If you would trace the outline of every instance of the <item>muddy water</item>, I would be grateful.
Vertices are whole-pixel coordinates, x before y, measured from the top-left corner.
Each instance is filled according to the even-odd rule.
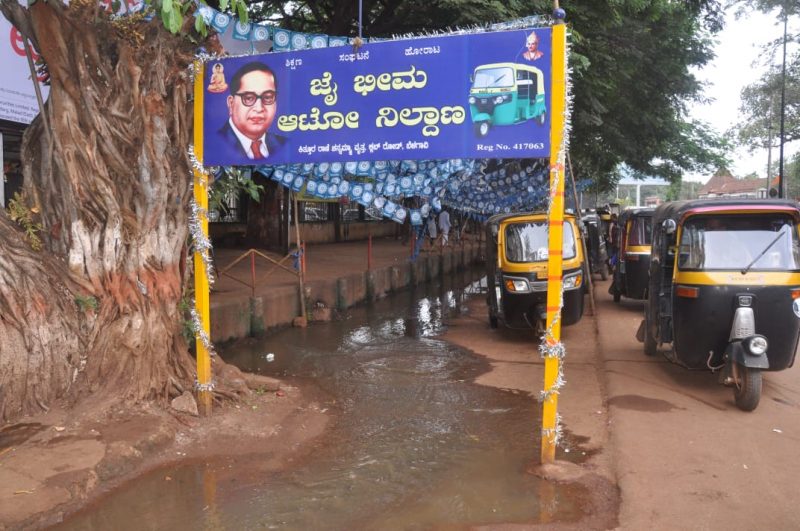
[[[433,284],[422,290],[398,294],[373,305],[351,311],[344,320],[287,330],[261,341],[242,343],[225,351],[222,356],[244,369],[274,375],[301,384],[310,380],[331,397],[320,406],[329,409],[336,419],[314,452],[301,463],[284,472],[258,477],[243,463],[232,460],[190,464],[159,470],[133,483],[89,513],[83,513],[63,527],[71,529],[273,529],[398,529],[459,528],[479,524],[574,521],[582,515],[579,487],[549,485],[524,472],[537,459],[538,405],[531,397],[474,384],[471,379],[490,368],[482,358],[437,339],[448,319],[462,312],[465,297],[479,296],[481,282],[470,272],[445,285]],[[267,353],[274,353],[275,362],[267,362]]]

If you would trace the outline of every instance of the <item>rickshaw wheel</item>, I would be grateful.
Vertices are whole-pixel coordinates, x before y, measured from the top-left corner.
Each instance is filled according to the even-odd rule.
[[[544,111],[543,113],[539,115],[536,119],[538,124],[541,125],[542,125],[545,123],[546,119],[546,114]]]
[[[618,291],[614,291],[613,296],[613,300],[615,303],[619,303],[621,299],[621,295]]]
[[[474,124],[474,129],[476,136],[480,137],[484,137],[489,133],[490,126],[488,121],[482,121]]]
[[[754,411],[759,404],[762,386],[762,375],[760,369],[750,368],[737,364],[735,368],[739,374],[738,383],[733,387],[735,402],[738,408],[744,411]]]
[[[495,329],[499,328],[498,327],[498,317],[490,314],[489,316],[489,320],[490,328]]]

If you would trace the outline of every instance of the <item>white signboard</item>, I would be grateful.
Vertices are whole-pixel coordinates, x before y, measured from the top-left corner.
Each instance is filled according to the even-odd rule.
[[[24,41],[21,34],[0,14],[0,65],[2,65],[2,75],[0,75],[0,119],[25,124],[29,124],[39,111],[34,88],[25,52]],[[45,100],[49,91],[47,86],[41,85],[42,96]],[[32,50],[36,60],[36,52]]]

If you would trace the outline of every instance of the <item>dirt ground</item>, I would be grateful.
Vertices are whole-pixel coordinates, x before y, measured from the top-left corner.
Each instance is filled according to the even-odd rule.
[[[61,521],[67,515],[101,498],[104,494],[153,469],[177,462],[212,457],[259,453],[260,471],[279,470],[301,455],[325,429],[329,418],[319,406],[315,390],[297,388],[274,381],[264,390],[254,392],[239,403],[216,407],[211,417],[200,418],[153,404],[119,404],[90,400],[73,410],[53,409],[44,415],[24,419],[0,431],[0,529],[27,529],[44,527]]]

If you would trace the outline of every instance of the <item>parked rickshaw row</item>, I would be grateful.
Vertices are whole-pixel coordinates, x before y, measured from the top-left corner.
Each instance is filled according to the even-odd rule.
[[[647,355],[663,354],[668,360],[689,369],[718,372],[720,384],[732,387],[736,406],[748,412],[756,409],[761,395],[763,371],[779,371],[793,366],[800,334],[800,210],[795,202],[780,200],[724,199],[670,202],[653,209],[630,209],[622,212],[610,230],[602,215],[585,216],[581,224],[573,214],[564,217],[564,302],[561,319],[564,326],[581,320],[589,272],[596,273],[605,279],[610,266],[612,279],[609,290],[616,303],[626,298],[646,301],[644,318],[637,334]],[[491,218],[487,225],[488,304],[490,325],[543,330],[546,313],[547,271],[547,213],[504,214]]]

